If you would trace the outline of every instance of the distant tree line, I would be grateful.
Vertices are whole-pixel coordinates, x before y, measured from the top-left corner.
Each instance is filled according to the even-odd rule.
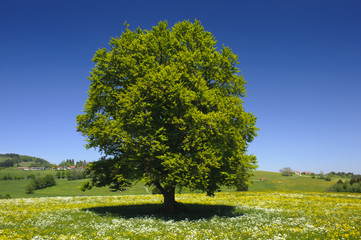
[[[67,159],[63,161],[57,166],[69,167],[72,166],[75,166],[75,162],[74,159]]]
[[[77,168],[81,167],[85,167],[89,165],[90,164],[85,161],[87,160],[81,161],[82,160],[78,161],[77,161],[75,165]]]
[[[87,178],[87,175],[85,171],[78,169],[72,169],[68,170],[60,170],[56,171],[56,178],[58,179],[62,179],[67,178],[65,179],[72,180],[83,179]]]
[[[333,172],[328,173],[334,175],[334,176],[338,176],[342,178],[361,178],[361,175],[359,174],[355,174],[351,172],[346,173],[344,172],[335,172],[331,171]]]
[[[86,160],[75,161],[74,159],[67,159],[63,161],[57,166],[67,167],[74,166],[77,168],[81,167],[85,167],[89,164],[86,161]]]
[[[346,173],[344,172],[336,172],[332,171],[326,174],[322,171],[321,170],[319,174],[312,173],[308,173],[313,178],[323,179],[330,182],[333,177],[350,178],[352,179],[361,178],[361,175],[359,174],[355,174],[351,172]],[[295,171],[293,170],[289,167],[286,167],[279,170],[282,175],[285,176],[291,176],[295,174]],[[305,175],[306,173],[307,172],[301,172],[302,175]]]
[[[5,154],[0,154],[0,156],[1,156],[9,158],[18,158],[21,156],[19,154],[11,153],[7,153]]]
[[[0,181],[16,180],[22,180],[26,177],[22,176],[13,176],[9,174],[2,176],[0,176]]]
[[[314,174],[311,174],[313,178],[323,179],[327,181],[331,181],[332,178],[337,177],[346,178],[351,179],[349,178],[354,179],[361,178],[361,175],[352,173],[351,172],[347,173],[343,172],[330,172],[326,174],[325,174],[321,171],[318,175]]]
[[[56,178],[58,179],[62,179],[67,178],[65,179],[71,180],[84,179],[88,177],[85,170],[84,172],[83,169],[68,169],[66,170],[57,170],[55,174]],[[30,179],[34,179],[36,175],[32,174],[28,174],[27,177],[23,176],[14,176],[8,173],[7,175],[0,176],[0,181],[19,180],[24,180],[25,178]]]
[[[3,168],[13,167],[16,161],[13,159],[8,159],[2,162],[0,162],[0,167]]]
[[[332,173],[328,173],[326,174],[322,171],[318,174],[311,173],[313,174],[311,174],[312,178],[322,179],[327,181],[331,181],[334,176]]]
[[[56,184],[56,182],[54,176],[50,174],[47,175],[43,177],[31,177],[31,180],[29,184],[25,186],[25,191],[27,194],[31,194],[34,193],[35,190],[49,187],[57,185]]]
[[[361,177],[359,178],[353,178],[350,180],[342,181],[341,179],[330,189],[337,192],[350,192],[361,193]]]
[[[0,167],[6,168],[9,167],[13,167],[17,164],[19,164],[23,162],[34,162],[29,166],[32,167],[51,167],[51,164],[46,160],[40,158],[22,155],[17,154],[13,153],[8,153],[6,154],[0,154],[0,158],[1,157],[6,160],[0,162]]]
[[[16,180],[24,180],[25,178],[25,176],[13,176],[10,174],[6,174],[8,175],[0,176],[0,181]],[[34,179],[37,177],[33,174],[28,174],[26,178],[29,179]]]

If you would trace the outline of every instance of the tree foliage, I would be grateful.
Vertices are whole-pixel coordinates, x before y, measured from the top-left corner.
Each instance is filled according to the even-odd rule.
[[[3,196],[1,195],[0,194],[0,199],[11,199],[11,198],[10,194],[7,194]]]
[[[2,162],[0,162],[0,167],[9,168],[9,167],[13,167],[15,163],[15,160],[11,159],[8,159]]]
[[[280,169],[280,173],[284,176],[291,176],[295,173],[294,172],[290,167],[287,167]]]
[[[67,159],[63,161],[57,166],[67,167],[74,166],[75,164],[75,160],[73,159]]]
[[[352,192],[361,193],[361,177],[359,178],[352,178],[352,179],[348,181],[344,181],[344,183],[341,179],[333,186],[332,186],[331,190],[339,192]]]
[[[15,164],[19,164],[20,165],[23,163],[27,163],[32,162],[31,166],[34,167],[51,167],[51,164],[46,160],[40,158],[23,155],[21,155],[13,153],[9,153],[5,154],[0,154],[0,167],[4,167],[6,168],[10,167],[14,167]]]
[[[203,190],[209,195],[213,195],[220,185],[236,186],[248,181],[249,172],[256,168],[256,156],[246,154],[248,145],[256,135],[256,116],[245,111],[242,105],[246,93],[244,77],[239,74],[237,56],[226,46],[217,51],[215,37],[209,32],[205,31],[200,22],[182,21],[169,29],[167,22],[161,22],[150,30],[137,29],[132,31],[127,27],[120,37],[110,39],[110,49],[99,49],[93,59],[96,64],[89,78],[91,82],[88,98],[82,115],[77,116],[77,129],[87,137],[87,148],[96,148],[105,155],[97,162],[92,163],[89,167],[93,185],[99,186],[110,185],[115,191],[130,186],[134,180],[142,179],[149,185],[154,185],[162,192],[166,201],[168,196],[171,203],[174,199],[174,190],[176,186]],[[243,178],[240,183],[239,176]]]
[[[34,193],[35,190],[49,187],[57,185],[56,184],[56,182],[54,176],[50,174],[49,174],[43,177],[29,178],[32,180],[25,186],[25,193],[30,194]]]

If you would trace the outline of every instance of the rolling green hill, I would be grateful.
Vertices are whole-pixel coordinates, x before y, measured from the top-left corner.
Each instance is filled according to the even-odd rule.
[[[13,153],[8,153],[6,154],[0,154],[0,168],[15,167],[51,167],[51,163],[48,162],[48,161],[41,158],[28,156],[24,155],[21,155]]]
[[[94,188],[85,192],[81,192],[78,188],[84,180],[74,180],[70,181],[66,179],[56,179],[57,185],[52,187],[36,190],[34,194],[25,194],[25,186],[30,182],[27,178],[28,175],[33,174],[37,176],[44,176],[48,174],[51,174],[55,176],[55,171],[48,170],[38,171],[29,171],[19,170],[15,168],[6,168],[0,170],[0,179],[6,175],[10,175],[14,177],[23,177],[23,180],[16,180],[0,181],[0,195],[10,194],[14,198],[45,197],[68,196],[87,196],[128,195],[151,194],[152,188],[146,186],[141,182],[136,183],[133,187],[121,192],[111,192],[109,188],[105,187],[101,188]],[[322,179],[313,178],[309,176],[295,176],[287,177],[283,176],[279,173],[263,171],[255,171],[255,176],[252,177],[252,185],[249,189],[249,191],[311,191],[324,192],[338,181],[339,178],[335,178],[330,181],[326,181]],[[226,187],[222,187],[222,192],[232,192],[236,189],[230,189]],[[190,193],[190,191],[186,189],[182,189],[181,193]],[[261,181],[260,178],[265,178],[268,180]],[[179,189],[176,193],[180,193]]]
[[[19,170],[16,168],[4,168],[0,170],[0,180],[5,176],[11,176],[13,180],[2,181],[0,181],[0,195],[10,194],[12,198],[28,198],[45,197],[68,196],[76,196],[115,195],[119,195],[119,193],[114,193],[109,190],[109,188],[95,188],[89,191],[81,192],[78,188],[84,180],[74,180],[70,181],[66,179],[56,179],[57,186],[50,187],[43,189],[35,190],[35,194],[25,194],[25,187],[30,181],[27,177],[32,174],[36,176],[44,177],[46,175],[50,174],[55,176],[57,172],[49,170],[41,170],[33,171]],[[24,178],[21,180],[14,180],[16,178]]]
[[[326,181],[323,179],[312,178],[311,176],[307,175],[303,175],[297,176],[299,175],[289,176],[283,176],[279,173],[263,171],[255,171],[255,176],[252,177],[253,184],[249,190],[252,191],[313,191],[324,192],[337,182],[341,178],[335,177],[330,181]],[[266,178],[266,180],[259,180],[262,178]]]

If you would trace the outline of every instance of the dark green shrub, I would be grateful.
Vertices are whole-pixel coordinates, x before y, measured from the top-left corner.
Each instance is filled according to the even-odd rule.
[[[30,183],[25,187],[25,193],[30,194],[35,193],[33,192],[37,189],[41,189],[52,186],[56,185],[55,179],[53,175],[49,174],[44,177],[36,177],[35,179],[31,179]]]
[[[35,175],[33,174],[29,174],[27,177],[27,179],[35,179]]]
[[[1,180],[5,181],[10,180],[14,179],[13,178],[10,174],[3,176]]]
[[[358,183],[354,183],[352,186],[352,188],[353,192],[360,193],[361,193],[361,184],[359,181]]]
[[[71,169],[66,171],[66,176],[68,180],[74,180],[87,178],[86,177],[85,171],[77,169]]]
[[[336,184],[331,188],[337,192],[344,192],[344,189],[343,184]]]
[[[2,196],[2,199],[11,199],[11,198],[10,194],[6,194],[3,198]]]
[[[34,180],[36,188],[34,189],[42,189],[46,187],[44,178],[38,177]]]
[[[57,185],[56,184],[55,179],[53,175],[47,174],[49,175],[47,175],[44,177],[45,187],[49,187]]]
[[[26,185],[25,189],[25,193],[28,194],[33,194],[35,190],[35,185],[34,181],[32,181],[27,185]]]
[[[352,192],[352,186],[348,181],[345,185],[344,183],[344,188],[346,192]]]

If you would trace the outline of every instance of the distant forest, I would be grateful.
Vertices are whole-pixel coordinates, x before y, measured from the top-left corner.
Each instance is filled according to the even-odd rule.
[[[21,155],[13,153],[8,153],[6,154],[0,154],[0,168],[3,168],[21,166],[23,162],[24,163],[29,163],[30,165],[28,166],[33,167],[51,167],[51,163],[50,163],[46,160],[40,158],[23,155]]]
[[[361,178],[361,175],[360,174],[356,174],[349,172],[348,173],[342,172],[332,172],[328,173],[331,174],[333,176],[338,176],[342,178],[349,178],[354,179]]]

